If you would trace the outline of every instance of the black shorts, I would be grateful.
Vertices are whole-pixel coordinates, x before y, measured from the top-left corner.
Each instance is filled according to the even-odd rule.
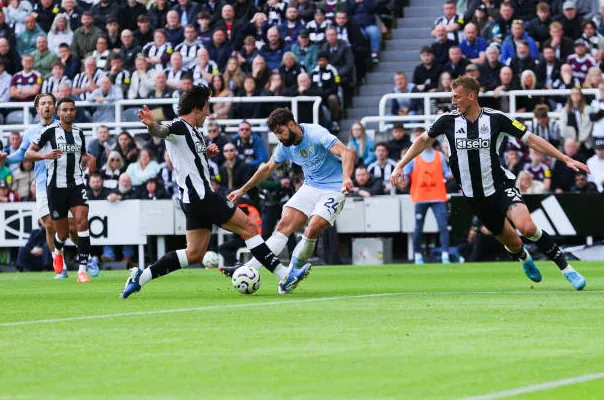
[[[519,191],[514,185],[514,180],[506,180],[504,187],[499,189],[490,196],[482,198],[467,198],[473,212],[481,221],[484,225],[493,235],[497,236],[503,232],[507,212],[510,207],[515,204],[524,204],[524,201]]]
[[[214,192],[206,192],[204,199],[194,201],[190,203],[183,203],[181,200],[181,206],[186,218],[186,230],[208,229],[212,230],[212,225],[220,226],[232,218],[237,208],[232,202]]]
[[[68,213],[71,208],[77,206],[84,206],[88,207],[87,201],[88,201],[87,191],[84,185],[79,185],[74,187],[64,188],[48,187],[47,192],[49,209],[52,220],[59,220],[68,217]]]

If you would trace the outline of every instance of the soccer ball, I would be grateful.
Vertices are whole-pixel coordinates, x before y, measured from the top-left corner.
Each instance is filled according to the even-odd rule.
[[[217,268],[219,263],[219,255],[215,252],[211,251],[207,251],[204,256],[202,262],[203,266],[207,268]]]
[[[255,268],[246,266],[239,267],[233,274],[232,279],[233,287],[241,293],[244,294],[252,294],[258,290],[261,283],[260,274]]]

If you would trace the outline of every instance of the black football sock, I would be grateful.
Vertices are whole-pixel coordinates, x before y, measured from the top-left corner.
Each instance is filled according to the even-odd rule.
[[[57,253],[62,254],[64,245],[64,241],[59,238],[58,233],[55,233],[54,241],[55,243],[55,249]]]
[[[545,254],[549,258],[554,261],[560,270],[564,270],[569,265],[564,255],[559,247],[553,240],[547,232],[542,230],[538,227],[536,232],[534,236],[527,238],[534,242],[539,250]]]
[[[258,235],[246,240],[246,245],[254,257],[265,267],[270,271],[274,272],[277,267],[281,265],[280,261],[277,257],[269,248],[264,241],[260,235]]]
[[[152,280],[168,274],[172,272],[182,268],[177,251],[171,251],[162,256],[161,258],[147,268],[151,271]],[[178,250],[183,252],[185,250]]]
[[[78,255],[80,267],[79,268],[79,272],[85,272],[87,267],[90,250],[90,243],[89,230],[78,232]]]
[[[524,247],[525,246],[521,247],[521,248],[519,252],[513,252],[506,246],[505,245],[505,249],[511,257],[521,262],[526,262],[530,257],[530,256]]]

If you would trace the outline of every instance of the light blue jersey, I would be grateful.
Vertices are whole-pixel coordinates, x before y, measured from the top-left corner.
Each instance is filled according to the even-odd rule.
[[[33,141],[41,134],[44,129],[51,125],[43,125],[39,123],[30,128],[24,133],[21,145],[18,150],[7,157],[7,163],[11,164],[16,163],[21,163],[24,159],[25,153]],[[46,183],[47,175],[47,170],[45,160],[41,160],[34,163],[34,177],[36,185],[36,193],[45,193],[47,189]],[[58,122],[58,120],[54,120],[52,123]]]
[[[273,153],[273,158],[276,163],[282,163],[289,159],[300,166],[304,172],[305,182],[306,185],[320,189],[340,191],[342,184],[342,166],[341,159],[330,152],[331,147],[339,140],[327,130],[318,124],[300,124],[303,132],[302,140],[299,144],[288,147],[279,142]]]

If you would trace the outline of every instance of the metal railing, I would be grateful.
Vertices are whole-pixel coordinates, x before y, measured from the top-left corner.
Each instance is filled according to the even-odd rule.
[[[389,100],[405,98],[412,99],[423,99],[424,112],[424,116],[434,115],[431,112],[431,99],[436,98],[444,98],[451,97],[451,92],[427,92],[425,93],[389,93],[384,95],[380,100],[378,107],[378,117],[386,117],[386,106]],[[514,90],[505,92],[501,92],[497,95],[492,91],[480,93],[478,97],[488,97],[492,98],[509,97],[509,102],[510,114],[516,114],[516,97],[541,96],[564,96],[571,93],[571,89],[560,89],[552,90],[544,89],[542,90]],[[599,99],[599,89],[581,89],[584,94],[596,95]],[[387,130],[384,121],[379,121],[379,131]],[[391,120],[395,122],[400,120]]]
[[[174,105],[179,101],[176,97],[166,99],[149,99],[119,100],[110,105],[114,106],[115,122],[108,121],[85,123],[78,123],[77,126],[82,128],[87,133],[101,125],[105,125],[118,130],[127,128],[131,128],[144,130],[144,125],[139,122],[125,122],[121,121],[124,109],[135,106],[150,105]],[[313,102],[313,123],[319,123],[319,115],[321,103],[321,96],[300,96],[296,97],[276,96],[259,96],[257,97],[220,97],[210,98],[210,103],[290,103],[293,116],[297,119],[300,102]],[[33,123],[31,110],[35,112],[33,102],[26,102],[20,103],[10,102],[0,104],[0,109],[9,109],[23,110],[23,124],[0,125],[0,136],[4,136],[5,132],[20,131],[27,128]],[[223,119],[212,121],[226,128],[226,132],[237,132],[233,125],[238,125],[244,119]],[[76,107],[106,107],[106,104],[84,101],[76,101]],[[260,119],[247,119],[259,132],[265,124],[265,118]]]

